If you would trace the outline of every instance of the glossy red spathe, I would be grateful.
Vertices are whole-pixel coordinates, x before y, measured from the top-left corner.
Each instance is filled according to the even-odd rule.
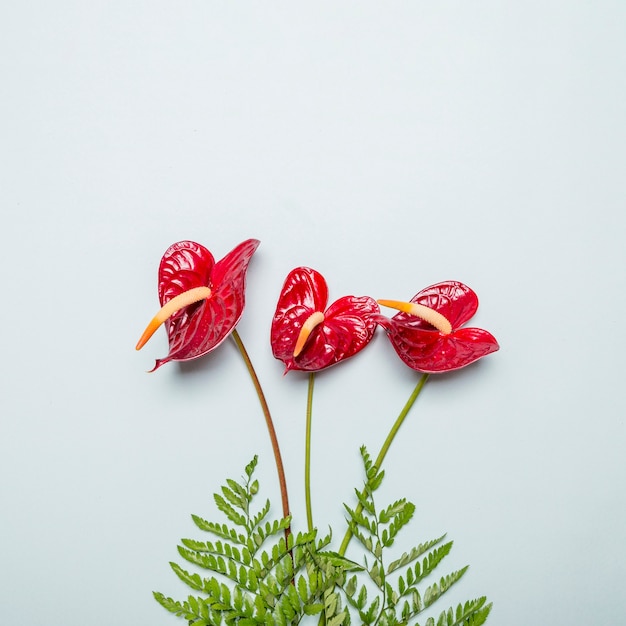
[[[307,267],[298,267],[290,272],[283,285],[271,327],[271,345],[274,356],[285,364],[287,370],[317,371],[326,368],[354,355],[364,348],[372,338],[377,324],[375,317],[379,312],[378,303],[371,297],[344,296],[328,306],[328,289],[324,277],[317,271]]]
[[[400,312],[390,319],[382,316],[378,316],[378,322],[385,330],[393,346],[403,362],[413,369],[426,373],[440,373],[462,368],[499,349],[496,339],[486,330],[462,326],[475,314],[478,307],[478,297],[468,286],[456,281],[445,281],[431,286],[419,292],[409,301],[429,308],[443,316],[449,323],[452,332],[442,332],[426,321],[406,312]]]
[[[153,371],[167,362],[192,360],[208,353],[221,344],[232,332],[242,315],[245,302],[245,277],[250,260],[260,242],[255,239],[248,239],[237,246],[222,259],[216,263],[211,252],[203,246],[193,241],[180,241],[169,247],[161,259],[158,274],[158,296],[162,306],[183,294],[202,287],[208,288],[209,296],[178,310],[165,320],[170,350],[165,358],[157,360]]]

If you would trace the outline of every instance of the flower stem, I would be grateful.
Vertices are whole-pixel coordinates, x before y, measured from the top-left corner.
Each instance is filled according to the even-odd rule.
[[[306,416],[305,454],[305,492],[306,510],[308,530],[313,531],[313,521],[311,501],[310,476],[311,454],[311,435],[312,413],[312,405],[314,385],[315,375],[312,371],[309,376]]]
[[[420,393],[429,376],[428,374],[423,374],[416,385],[411,395],[398,416],[382,446],[378,455],[373,465],[379,470],[388,451],[393,441],[401,426]],[[348,528],[338,552],[340,555],[344,556],[352,536],[352,532]],[[359,503],[356,509],[357,514],[361,513],[363,506]],[[364,490],[363,494],[364,498],[366,494]]]
[[[259,399],[265,419],[274,455],[280,488],[283,512],[283,517],[288,517],[290,513],[287,488],[285,474],[280,449],[273,422],[260,382],[250,359],[243,343],[236,329],[232,331],[232,336],[243,358],[253,383]],[[287,541],[290,534],[291,534],[290,527],[285,529],[285,538]]]

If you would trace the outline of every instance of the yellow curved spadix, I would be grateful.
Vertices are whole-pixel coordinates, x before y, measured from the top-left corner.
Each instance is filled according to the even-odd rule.
[[[429,323],[442,333],[446,335],[452,333],[452,328],[451,324],[447,318],[437,311],[421,304],[391,300],[376,300],[381,305],[386,306],[415,316]]]
[[[313,329],[324,321],[324,313],[317,311],[310,315],[304,323],[301,329],[298,337],[296,343],[293,354],[295,359],[302,351]]]
[[[182,293],[168,301],[160,310],[149,323],[138,342],[135,350],[139,350],[144,346],[161,324],[178,311],[191,304],[210,297],[212,291],[207,287],[197,287]]]

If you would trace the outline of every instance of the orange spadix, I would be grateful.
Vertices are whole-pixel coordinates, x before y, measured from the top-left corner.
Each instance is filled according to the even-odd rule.
[[[136,350],[140,350],[147,342],[158,328],[164,322],[175,313],[183,308],[201,300],[208,299],[211,295],[211,290],[207,287],[196,287],[182,293],[168,301],[159,311],[150,322],[144,331],[136,346]]]
[[[296,343],[293,354],[294,358],[298,356],[302,351],[313,329],[324,321],[324,314],[320,310],[310,315],[304,323],[301,329],[298,337]]]
[[[436,310],[417,303],[406,302],[391,300],[376,300],[381,305],[386,306],[416,316],[432,325],[444,335],[452,333],[452,326],[448,319]]]

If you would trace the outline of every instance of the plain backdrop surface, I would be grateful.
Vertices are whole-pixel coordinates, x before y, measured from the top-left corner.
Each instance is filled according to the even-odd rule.
[[[475,289],[482,303],[472,324],[492,331],[502,350],[461,372],[431,379],[388,455],[385,496],[410,498],[418,509],[403,547],[447,532],[456,544],[441,574],[469,562],[467,577],[438,608],[486,593],[495,605],[489,624],[622,624],[626,619],[626,503],[624,366],[625,334],[626,5],[621,1],[475,2],[96,2],[5,2],[0,9],[0,201],[2,209],[2,369],[0,401],[0,624],[36,626],[170,625],[178,621],[152,600],[153,589],[181,599],[187,595],[168,566],[181,536],[199,537],[189,514],[216,517],[211,495],[226,477],[238,477],[254,453],[260,456],[259,479],[279,515],[274,466],[257,399],[232,341],[192,365],[169,364],[150,376],[144,372],[168,350],[163,330],[138,354],[134,343],[157,307],[156,272],[161,255],[172,242],[186,238],[202,242],[219,258],[249,236],[262,240],[248,272],[247,305],[239,328],[266,391],[283,450],[296,529],[305,529],[302,477],[306,375],[288,374],[270,353],[269,325],[286,272],[299,265],[315,267],[328,279],[331,300],[347,294],[406,300],[437,280],[458,279]],[[313,428],[313,498],[315,521],[343,536],[343,506],[361,480],[358,447],[364,443],[375,454],[417,379],[400,361],[381,332],[364,353],[317,376]]]

